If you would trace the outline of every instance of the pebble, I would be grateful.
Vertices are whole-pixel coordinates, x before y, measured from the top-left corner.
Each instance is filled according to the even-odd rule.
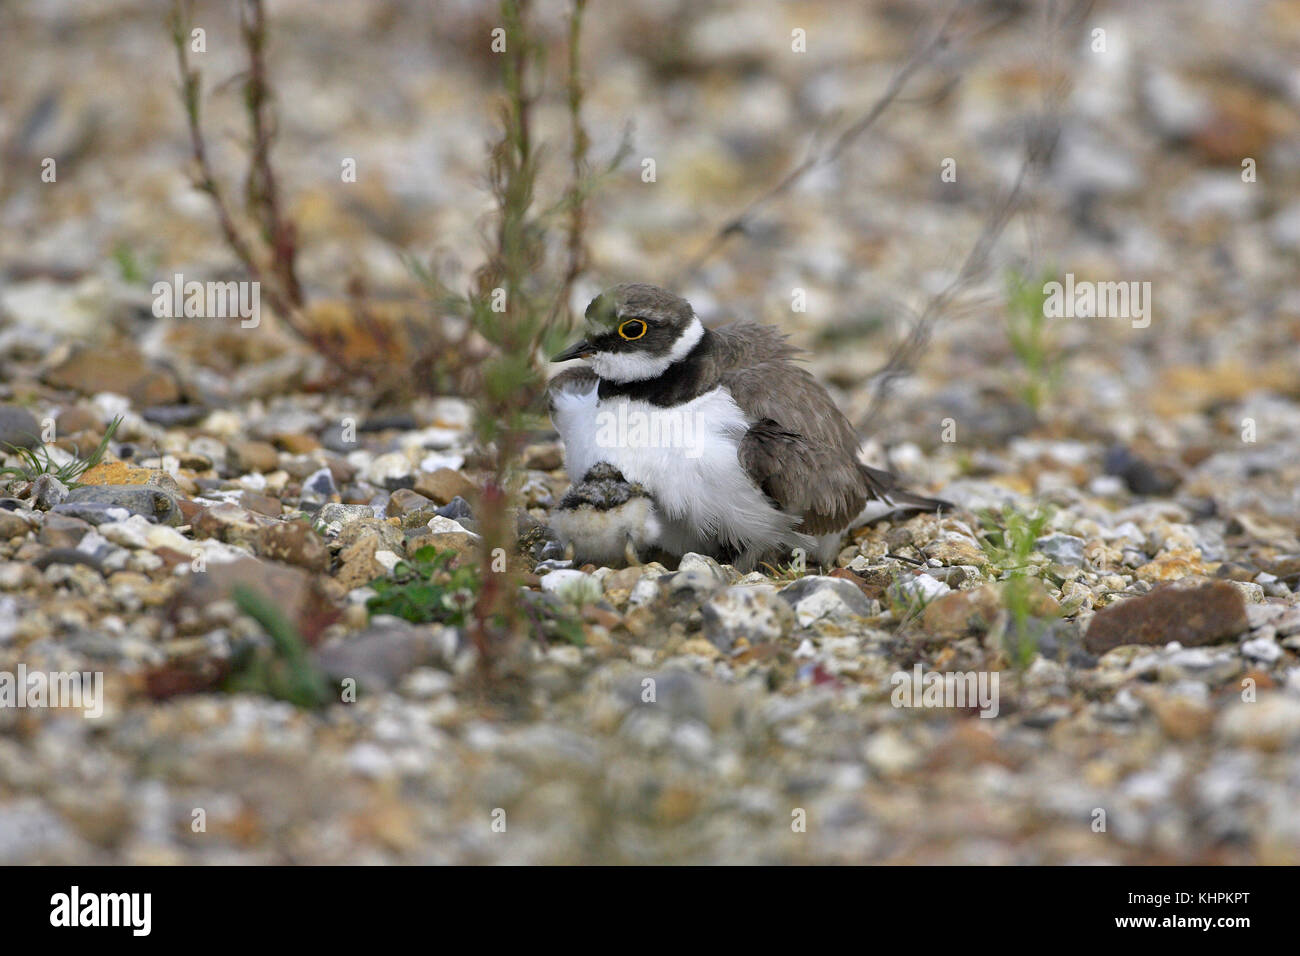
[[[671,603],[679,603],[684,599],[690,604],[697,604],[725,585],[725,579],[709,567],[697,564],[661,577],[657,581],[659,592]]]
[[[65,502],[55,506],[53,510],[94,522],[90,515],[105,508],[118,509],[143,516],[159,523],[178,525],[182,523],[182,516],[175,496],[163,489],[128,485],[83,485],[69,491]],[[90,505],[91,509],[80,509],[73,506]]]
[[[330,564],[330,553],[324,538],[306,521],[284,521],[264,527],[257,531],[254,541],[254,548],[257,554],[263,557],[317,572],[327,571]]]
[[[604,592],[600,582],[591,575],[578,570],[556,570],[545,574],[540,581],[541,590],[545,593],[553,594],[562,601],[577,606],[595,603],[601,600]]]
[[[386,507],[386,513],[391,517],[399,517],[426,508],[432,508],[432,503],[430,499],[410,489],[398,489],[392,493]]]
[[[456,520],[439,515],[433,515],[426,524],[427,528],[435,534],[470,534],[466,528]],[[478,535],[470,535],[475,539]]]
[[[972,590],[951,592],[940,596],[927,605],[922,615],[922,625],[928,633],[944,638],[957,638],[968,634],[981,633],[989,629],[1002,605],[996,589],[988,584]]]
[[[32,413],[25,408],[6,404],[0,404],[0,451],[4,451],[9,446],[20,448],[36,448],[42,444],[41,439],[42,430],[40,424]]]
[[[413,487],[415,491],[434,501],[438,505],[447,505],[457,497],[467,500],[475,496],[476,487],[460,473],[449,468],[440,467],[430,473],[422,470],[415,477]]]
[[[879,603],[869,600],[857,586],[840,578],[812,575],[803,577],[779,591],[780,598],[792,607],[796,620],[801,627],[806,627],[819,620],[840,624],[851,624],[858,618],[871,617],[880,612]]]
[[[653,603],[659,596],[659,584],[656,578],[649,576],[643,576],[637,580],[631,590],[628,603],[633,606],[641,606]]]
[[[411,488],[416,484],[412,474],[412,464],[404,453],[392,452],[377,456],[365,469],[363,473],[366,480],[372,484],[390,491],[405,488]],[[418,487],[416,490],[425,493]]]
[[[1058,533],[1038,538],[1035,543],[1035,548],[1057,564],[1077,567],[1083,564],[1085,540],[1069,535]]]
[[[705,637],[722,652],[729,652],[740,638],[744,638],[751,645],[782,640],[791,633],[795,620],[790,604],[780,598],[775,588],[770,585],[731,586],[713,595],[702,607]]]
[[[261,530],[271,519],[256,515],[231,502],[218,502],[202,509],[191,519],[194,535],[199,538],[215,538],[225,543],[253,547]]]
[[[435,510],[436,515],[455,520],[472,517],[472,508],[466,500],[459,496],[454,496],[451,501]]]
[[[375,517],[375,512],[373,508],[367,505],[354,505],[331,503],[323,506],[319,513],[319,521],[328,526],[346,526],[359,521],[372,521]]]
[[[1229,741],[1265,750],[1275,750],[1300,744],[1300,700],[1280,693],[1262,693],[1255,702],[1237,701],[1222,712],[1216,723],[1216,731]]]
[[[729,576],[717,560],[709,556],[692,552],[688,552],[679,559],[678,572],[700,571],[706,575],[719,586],[725,586],[729,580]]]
[[[393,617],[373,620],[370,626],[360,632],[323,646],[314,653],[316,661],[333,681],[340,682],[349,678],[355,680],[362,692],[376,692],[395,686],[401,679],[415,670],[447,661],[449,652],[454,653],[457,642],[455,629],[434,627],[418,627]]]
[[[79,347],[72,349],[66,357],[49,368],[44,375],[44,380],[52,386],[75,390],[83,394],[110,393],[128,398],[135,407],[170,404],[180,400],[180,390],[171,372],[154,367],[138,349],[126,344],[109,347]]]
[[[226,460],[229,467],[239,472],[249,472],[264,473],[276,470],[279,466],[279,451],[269,442],[254,440],[240,440],[229,443]]]
[[[25,536],[32,530],[33,526],[19,514],[11,511],[0,510],[0,540],[5,540],[16,537]]]
[[[32,485],[31,495],[34,506],[41,510],[48,511],[68,499],[70,492],[68,487],[54,475],[46,473],[38,476]]]
[[[37,536],[40,543],[50,547],[75,547],[86,533],[93,527],[91,523],[74,516],[52,512],[46,514]],[[130,515],[125,509],[118,509],[116,518],[110,519],[100,511],[96,514],[105,520],[117,520],[124,519]]]
[[[326,466],[313,472],[303,479],[300,498],[304,504],[313,503],[319,506],[333,501],[339,497],[339,492],[334,480],[331,470]]]
[[[919,573],[899,574],[890,587],[891,594],[901,598],[905,601],[915,601],[928,602],[948,593],[952,590],[949,585],[927,574]]]
[[[1249,628],[1244,602],[1234,582],[1214,581],[1191,587],[1170,586],[1158,588],[1149,594],[1126,599],[1102,609],[1093,616],[1084,639],[1085,647],[1095,655],[1122,644],[1162,645],[1176,640],[1185,646],[1206,645],[1232,639]]]
[[[1268,664],[1274,663],[1282,657],[1282,651],[1275,639],[1268,637],[1258,637],[1241,643],[1241,651],[1244,657]]]

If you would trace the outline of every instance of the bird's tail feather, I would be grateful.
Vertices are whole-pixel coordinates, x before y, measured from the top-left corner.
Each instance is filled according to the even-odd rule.
[[[943,499],[928,497],[910,492],[900,487],[898,477],[891,472],[860,464],[861,469],[871,490],[877,497],[889,504],[910,508],[915,508],[928,511],[950,511],[955,509],[954,504]]]

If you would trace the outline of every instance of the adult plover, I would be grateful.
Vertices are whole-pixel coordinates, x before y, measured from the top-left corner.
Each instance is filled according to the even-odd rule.
[[[602,462],[650,494],[657,524],[654,544],[674,556],[697,550],[750,568],[761,560],[786,561],[798,553],[825,565],[833,562],[841,536],[870,500],[899,501],[922,508],[940,508],[947,503],[902,492],[891,473],[866,466],[857,461],[858,438],[825,389],[794,360],[797,352],[777,329],[746,321],[706,330],[686,300],[648,284],[623,284],[596,297],[586,310],[587,336],[553,358],[556,362],[584,358],[587,365],[566,370],[552,379],[549,389],[551,416],[564,444],[566,469],[575,480]]]

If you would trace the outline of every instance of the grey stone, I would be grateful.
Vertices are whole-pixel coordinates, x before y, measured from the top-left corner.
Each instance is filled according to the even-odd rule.
[[[327,525],[336,523],[343,526],[359,521],[373,521],[376,517],[374,509],[368,505],[352,505],[332,503],[323,506],[319,513],[319,520]]]
[[[133,485],[86,485],[70,490],[66,502],[55,507],[61,513],[70,514],[96,524],[104,520],[121,520],[104,518],[92,519],[89,512],[69,511],[67,505],[80,505],[105,506],[118,509],[124,509],[130,513],[141,515],[160,524],[181,525],[183,521],[175,496],[162,488]]]
[[[1242,594],[1243,600],[1249,604],[1262,604],[1265,600],[1265,594],[1263,588],[1258,584],[1251,582],[1244,582],[1232,580],[1225,582],[1234,587]]]
[[[681,557],[678,567],[679,572],[684,571],[697,570],[705,573],[712,577],[720,586],[726,585],[729,581],[728,575],[721,565],[712,557],[692,552],[688,552]]]
[[[1286,606],[1279,604],[1247,604],[1245,609],[1248,625],[1253,630],[1258,629],[1281,618],[1288,610]]]
[[[812,575],[801,578],[779,592],[780,597],[793,607],[798,624],[805,627],[814,620],[825,619],[842,622],[854,617],[871,617],[879,612],[879,605],[871,600],[852,582],[839,578]]]
[[[891,598],[906,601],[914,601],[929,602],[953,590],[949,585],[930,574],[923,573],[901,573],[890,586],[888,592]]]
[[[66,502],[55,506],[51,510],[51,514],[75,518],[95,526],[105,523],[126,520],[132,513],[124,507],[102,503],[89,502],[73,503]]]
[[[47,511],[66,500],[70,493],[68,487],[55,476],[51,474],[42,474],[34,481],[32,489],[32,501],[38,509]]]
[[[1232,742],[1254,746],[1267,750],[1277,750],[1300,742],[1300,701],[1280,693],[1263,694],[1256,702],[1239,702],[1225,709],[1217,719],[1216,728],[1219,735]]]
[[[340,495],[329,467],[323,467],[308,475],[302,482],[300,501],[303,505],[324,506]]]
[[[411,463],[403,453],[391,452],[377,456],[364,473],[364,478],[372,484],[390,491],[414,487],[415,481]]]
[[[597,602],[604,596],[601,582],[589,574],[576,570],[552,570],[540,579],[541,590],[545,593],[552,594],[562,601],[578,606]]]
[[[321,648],[315,654],[318,664],[334,682],[352,677],[363,690],[384,690],[394,686],[402,677],[419,667],[448,663],[455,655],[460,640],[454,628],[416,627],[396,618],[376,619],[368,629]]]
[[[466,500],[459,496],[455,496],[449,503],[436,509],[435,513],[441,516],[455,520],[472,517],[472,508]]]
[[[788,602],[781,600],[773,586],[732,586],[712,596],[701,608],[706,638],[723,652],[730,651],[737,640],[743,637],[752,644],[777,641],[789,635],[794,625],[794,613]]]
[[[197,424],[212,410],[201,404],[191,404],[183,405],[177,404],[173,405],[152,406],[142,409],[140,416],[149,422],[170,428]]]
[[[685,670],[668,669],[655,673],[639,674],[620,679],[612,690],[614,698],[631,719],[640,716],[666,718],[672,722],[694,721],[713,728],[736,727],[744,721],[746,714],[743,700],[732,688]]]
[[[666,597],[675,598],[692,597],[697,600],[703,600],[724,586],[726,580],[719,580],[718,576],[709,570],[701,567],[692,567],[658,578],[658,585],[661,591]]]
[[[1242,655],[1249,659],[1259,661],[1266,664],[1271,664],[1277,661],[1282,655],[1282,650],[1274,638],[1262,635],[1246,641],[1242,643],[1241,648]]]
[[[32,566],[42,571],[53,564],[84,565],[103,573],[105,569],[103,558],[97,554],[82,550],[78,548],[52,548],[42,553],[31,561]]]
[[[1055,533],[1036,539],[1035,548],[1056,563],[1069,566],[1082,566],[1083,560],[1084,539],[1073,536],[1059,533]]]
[[[20,448],[35,448],[41,444],[40,425],[36,418],[27,409],[11,405],[0,405],[0,450],[9,445]]]

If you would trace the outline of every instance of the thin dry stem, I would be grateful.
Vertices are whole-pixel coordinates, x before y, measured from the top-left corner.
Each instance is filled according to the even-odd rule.
[[[734,236],[745,233],[757,212],[774,200],[788,191],[810,172],[835,161],[847,147],[873,126],[895,101],[916,72],[931,61],[951,44],[953,24],[957,13],[970,0],[957,0],[928,39],[919,46],[892,78],[882,94],[865,113],[833,139],[822,149],[814,152],[792,168],[775,184],[718,227],[700,250],[679,272],[672,282],[677,285],[694,274]]]

